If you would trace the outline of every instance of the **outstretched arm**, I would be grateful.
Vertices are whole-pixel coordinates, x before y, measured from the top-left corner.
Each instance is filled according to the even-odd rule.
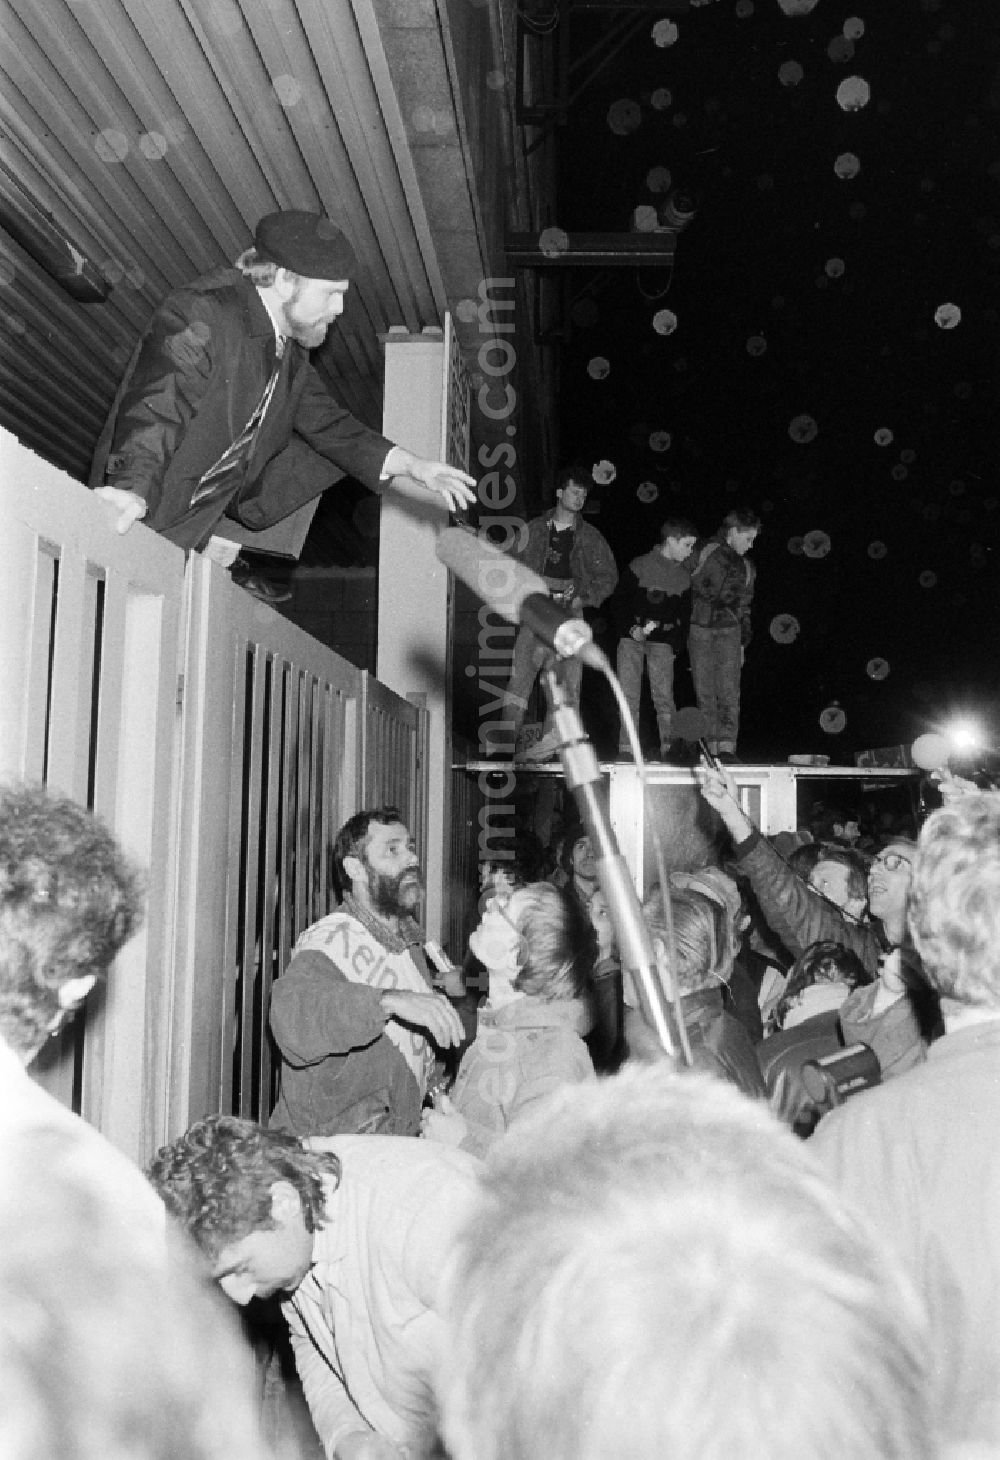
[[[476,480],[467,473],[446,463],[419,457],[397,445],[392,447],[385,460],[382,470],[383,477],[408,476],[434,494],[441,497],[452,512],[459,511],[476,502]]]
[[[754,825],[742,810],[739,804],[736,783],[721,766],[711,764],[703,757],[693,771],[704,799],[716,810],[736,845],[745,840],[755,831]]]

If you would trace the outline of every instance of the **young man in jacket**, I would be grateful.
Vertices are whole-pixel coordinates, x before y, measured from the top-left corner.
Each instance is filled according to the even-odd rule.
[[[657,722],[661,760],[669,759],[672,747],[674,662],[687,637],[691,611],[691,563],[697,535],[694,525],[683,518],[669,518],[662,524],[659,545],[631,561],[617,588],[611,610],[619,636],[616,671],[634,723],[638,726],[643,669],[647,669]],[[619,758],[632,758],[624,720],[619,735]]]
[[[705,738],[710,750],[724,760],[735,760],[739,727],[740,683],[745,650],[751,639],[751,608],[755,583],[755,568],[746,556],[760,530],[760,519],[751,509],[741,508],[728,512],[718,532],[700,551],[692,575],[692,609],[689,645],[691,668],[698,705],[708,722]]]
[[[614,590],[618,580],[617,567],[609,545],[599,531],[581,518],[593,480],[586,468],[570,467],[561,472],[557,481],[555,509],[529,521],[520,547],[511,555],[544,578],[554,599],[579,617],[584,608],[599,606]],[[515,740],[540,670],[555,667],[570,704],[579,707],[583,663],[575,656],[561,660],[526,626],[522,626],[515,641],[512,670],[506,693],[505,718]],[[553,758],[559,742],[555,731],[551,729],[519,759],[538,762]]]

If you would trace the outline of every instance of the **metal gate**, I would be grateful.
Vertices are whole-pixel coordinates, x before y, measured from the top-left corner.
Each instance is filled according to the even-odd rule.
[[[332,834],[360,806],[387,799],[405,810],[422,854],[426,856],[426,715],[236,587],[217,565],[179,550],[139,524],[123,537],[114,532],[110,511],[83,487],[0,433],[0,775],[47,782],[97,811],[147,873],[147,921],[117,960],[104,995],[92,1001],[39,1073],[45,1084],[139,1162],[198,1115],[221,1109],[266,1120],[274,1090],[266,1017],[270,989],[299,933],[333,906],[328,860]]]

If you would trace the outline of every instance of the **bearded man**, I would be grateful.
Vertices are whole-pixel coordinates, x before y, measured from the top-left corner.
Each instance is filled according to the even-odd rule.
[[[289,596],[237,559],[241,535],[230,523],[259,534],[298,513],[301,526],[310,518],[320,494],[349,474],[375,493],[397,478],[408,477],[456,511],[475,501],[475,479],[448,464],[420,458],[360,422],[337,402],[311,359],[341,316],[359,265],[346,235],[328,218],[299,209],[266,214],[258,223],[252,243],[229,268],[218,269],[169,294],[154,313],[127,368],[94,456],[89,485],[115,509],[117,531],[126,532],[137,519],[184,549],[198,551],[233,569],[237,581],[257,596],[273,602]]]
[[[461,1043],[465,1034],[459,1015],[446,997],[433,991],[415,916],[422,894],[420,868],[412,837],[396,807],[357,812],[337,833],[333,850],[334,874],[343,899],[336,910],[307,929],[297,943],[286,971],[274,982],[269,1023],[282,1058],[280,1091],[270,1125],[305,1137],[366,1132],[416,1136],[435,1052]]]

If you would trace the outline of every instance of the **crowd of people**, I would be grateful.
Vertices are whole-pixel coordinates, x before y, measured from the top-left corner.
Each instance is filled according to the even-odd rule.
[[[616,643],[616,671],[631,724],[639,727],[643,677],[647,673],[655,713],[658,743],[650,758],[690,764],[693,740],[680,734],[674,687],[677,656],[687,651],[699,717],[698,736],[712,754],[727,762],[737,760],[741,679],[745,653],[752,636],[751,616],[756,570],[747,555],[761,528],[761,518],[750,507],[730,510],[715,535],[704,539],[688,518],[670,517],[662,523],[659,542],[619,572],[609,543],[583,513],[594,486],[592,471],[581,465],[564,468],[557,477],[554,509],[528,521],[510,555],[541,576],[553,600],[577,618],[603,605]],[[518,631],[505,698],[505,722],[515,743],[515,759],[537,764],[554,758],[560,738],[547,715],[539,739],[517,742],[537,678],[544,669],[555,677],[562,703],[579,711],[584,666],[577,656],[557,657],[527,624]],[[627,721],[621,713],[618,737],[618,759],[635,759]]]
[[[894,838],[870,860],[825,843],[797,867],[745,820],[729,771],[705,760],[695,775],[728,837],[728,861],[671,873],[642,903],[661,982],[680,999],[690,1056],[666,1053],[644,1017],[584,831],[568,826],[556,857],[523,832],[507,857],[483,865],[481,911],[464,966],[441,970],[426,959],[418,919],[422,877],[409,830],[394,807],[372,808],[349,819],[334,843],[340,906],[304,933],[274,988],[269,1021],[281,1058],[281,1091],[269,1126],[221,1114],[200,1121],[158,1151],[145,1175],[29,1079],[28,1066],[106,972],[142,918],[141,879],[97,818],[63,797],[30,787],[0,795],[0,1447],[11,1460],[165,1460],[292,1455],[287,1436],[262,1437],[259,1369],[233,1314],[274,1303],[322,1451],[333,1460],[627,1457],[708,1460],[725,1455],[921,1457],[986,1456],[1000,1446],[1000,1238],[996,1128],[1000,1112],[1000,793],[967,788],[929,816],[915,841]],[[869,1077],[837,1086],[837,1067],[862,1049]]]
[[[30,1078],[29,1067],[106,974],[143,917],[142,879],[100,820],[65,797],[30,786],[0,791],[0,1454],[15,1460],[293,1460],[290,1437],[261,1428],[261,1376],[286,1342],[320,1447],[329,1460],[721,1460],[735,1455],[780,1460],[951,1460],[1000,1452],[1000,794],[964,786],[911,837],[892,833],[864,851],[844,825],[789,846],[763,836],[744,812],[727,763],[737,759],[741,672],[751,630],[757,514],[737,508],[707,540],[681,516],[620,573],[607,541],[583,515],[594,476],[574,466],[558,477],[553,510],[527,523],[515,553],[573,617],[605,605],[617,643],[617,674],[634,720],[648,674],[661,759],[683,759],[674,694],[677,655],[688,651],[705,752],[694,775],[720,833],[717,861],[673,871],[646,891],[641,909],[660,986],[682,1020],[681,1047],[666,1050],[618,942],[618,920],[584,827],[570,824],[552,849],[522,831],[507,856],[482,863],[479,922],[448,967],[427,956],[420,920],[422,874],[411,831],[395,807],[366,807],[338,830],[332,854],[338,906],[303,933],[274,983],[267,1020],[281,1064],[277,1101],[266,1125],[216,1113],[178,1134],[142,1172]],[[407,476],[459,514],[474,501],[474,479],[372,433],[334,402],[307,358],[342,311],[357,263],[342,230],[312,214],[288,211],[265,216],[237,264],[173,292],[155,314],[127,370],[96,456],[92,483],[124,532],[139,518],[176,543],[238,569],[240,542],[310,506],[344,472],[373,489]],[[581,662],[555,655],[525,624],[518,633],[505,700],[516,732],[542,669],[555,674],[564,704],[580,705]],[[251,1345],[237,1313],[278,1308],[279,1338]],[[559,741],[548,724],[520,758],[544,761]],[[618,753],[633,754],[624,720]]]

